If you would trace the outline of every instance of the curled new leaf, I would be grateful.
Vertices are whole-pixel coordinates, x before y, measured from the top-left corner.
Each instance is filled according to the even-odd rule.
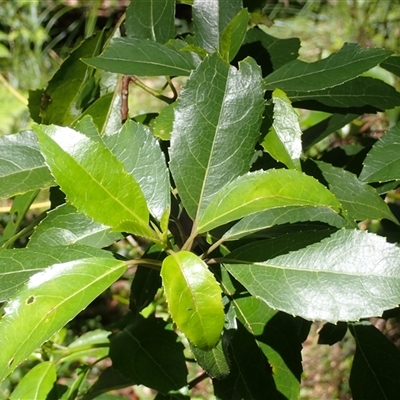
[[[224,323],[224,315],[221,297],[221,290],[217,282],[205,263],[193,253],[186,251],[182,251],[167,257],[163,262],[161,274],[170,312],[173,319],[177,326],[188,338],[193,344],[201,349],[210,349],[214,347],[218,341],[220,337]]]

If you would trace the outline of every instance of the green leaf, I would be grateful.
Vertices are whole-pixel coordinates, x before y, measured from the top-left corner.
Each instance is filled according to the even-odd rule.
[[[24,288],[14,297],[9,301],[4,309],[5,313],[0,322],[0,334],[2,351],[0,355],[0,382],[7,376],[36,349],[40,346],[122,275],[126,268],[124,262],[108,258],[94,257],[62,263],[54,263],[43,271],[31,276]]]
[[[291,316],[271,310],[262,300],[250,296],[231,300],[234,307],[238,318],[248,330],[257,340],[260,348],[268,359],[269,363],[272,367],[274,379],[277,389],[288,399],[298,400],[300,391],[300,383],[302,371],[301,354],[302,345],[296,331],[296,327]]]
[[[171,139],[171,157],[170,168],[182,202],[190,217],[194,219],[207,205],[222,186],[249,170],[259,132],[264,106],[262,81],[259,68],[252,59],[247,59],[240,63],[239,70],[224,62],[216,53],[205,59],[197,70],[191,75],[181,95],[175,110],[174,128]]]
[[[243,42],[246,32],[249,20],[249,14],[247,9],[241,9],[238,13],[229,23],[224,30],[221,37],[220,49],[223,59],[228,62],[232,61],[235,56],[239,50]]]
[[[243,52],[253,57],[261,67],[263,72],[263,76],[270,74],[271,72],[292,61],[298,58],[300,46],[300,40],[296,38],[280,39],[269,35],[257,26],[247,31],[243,48]]]
[[[174,111],[177,104],[177,102],[174,102],[165,107],[154,120],[153,129],[153,135],[161,139],[162,140],[166,141],[170,140],[172,130],[173,130],[174,115]]]
[[[142,384],[163,393],[167,393],[171,390],[175,390],[179,389],[187,384],[186,378],[188,373],[183,352],[184,348],[181,342],[179,342],[176,333],[169,329],[166,322],[159,318],[150,317],[146,319],[139,314],[133,323],[129,325],[122,331],[111,337],[110,355],[114,368],[119,372],[127,379],[138,384]]]
[[[137,1],[131,2],[126,11],[126,19],[125,24],[127,36],[131,36],[142,39],[150,39],[160,43],[164,43],[173,38],[175,34],[175,28],[174,24],[175,14],[175,0],[148,0],[144,1]]]
[[[393,55],[381,63],[380,64],[381,67],[387,70],[400,77],[400,56],[396,55]]]
[[[386,336],[375,327],[366,323],[350,324],[350,330],[356,341],[356,350],[350,376],[350,386],[354,399],[366,399],[364,400],[383,399],[388,400],[397,398],[400,391],[400,382],[399,378],[400,364],[400,350]]]
[[[332,345],[336,343],[341,341],[344,337],[347,331],[348,324],[345,322],[340,322],[340,320],[337,324],[325,323],[323,327],[318,331],[318,344],[325,344]]]
[[[210,0],[206,1],[200,0],[195,0],[192,7],[195,38],[198,45],[210,53],[220,50],[222,36],[225,29],[231,21],[242,9],[242,0]]]
[[[168,303],[169,312],[177,326],[187,337],[193,344],[203,350],[212,349],[219,340],[224,324],[224,315],[221,296],[221,290],[213,275],[203,261],[193,253],[186,251],[172,254],[163,260],[161,272],[165,293]]]
[[[94,76],[94,71],[81,61],[81,58],[94,57],[101,53],[102,48],[110,32],[102,31],[85,40],[75,49],[71,53],[51,79],[42,96],[40,109],[41,109],[42,124],[49,124],[68,125],[72,123],[90,103],[97,96],[96,91],[100,90],[98,81]],[[82,94],[85,90],[93,93],[88,96],[95,96],[87,101],[82,98]]]
[[[342,49],[326,58],[312,63],[307,63],[298,59],[284,65],[280,68],[272,73],[264,79],[268,89],[273,90],[279,88],[287,93],[295,91],[304,92],[322,90],[336,86],[355,78],[377,65],[390,56],[393,52],[382,49],[361,48],[358,44],[350,43],[345,43]]]
[[[365,183],[360,181],[355,175],[343,169],[335,167],[329,164],[322,162],[316,162],[317,166],[322,172],[325,179],[328,183],[330,189],[340,201],[349,218],[358,221],[369,219],[381,219],[385,218],[394,222],[399,223],[387,205],[378,194],[374,188]]]
[[[276,225],[308,221],[317,221],[325,223],[337,228],[345,227],[347,224],[346,220],[339,215],[329,207],[303,206],[288,206],[286,207],[274,208],[256,213],[246,216],[238,222],[223,235],[223,238],[228,241],[233,240],[237,240],[243,237],[254,233],[261,230],[269,228]]]
[[[43,157],[40,152],[37,143],[37,139],[35,135],[32,131],[25,131],[20,133],[11,135],[7,135],[0,138],[0,198],[7,198],[37,189],[42,189],[54,185],[54,181],[47,166],[45,165]]]
[[[274,106],[274,120],[272,128],[263,141],[262,145],[274,159],[283,163],[289,168],[296,169],[301,171],[300,158],[302,151],[301,137],[302,133],[299,122],[298,115],[291,105],[291,103],[284,92],[277,88],[272,94],[272,98]]]
[[[382,136],[367,155],[360,176],[360,180],[367,182],[386,182],[392,180],[400,180],[400,143],[398,139],[400,135],[400,122],[399,122],[387,131],[384,136]]]
[[[116,73],[127,75],[152,76],[166,75],[181,76],[187,76],[197,65],[199,61],[199,57],[191,52],[179,50],[187,45],[181,40],[171,40],[164,45],[150,40],[128,37],[112,39],[105,51],[100,56],[93,58],[87,58],[82,61],[91,66]]]
[[[165,158],[157,141],[148,127],[128,120],[118,132],[104,136],[103,139],[106,145],[116,157],[120,161],[124,164],[126,171],[131,174],[139,185],[146,200],[149,210],[159,221],[163,214],[170,206],[170,189],[169,174]]]
[[[31,249],[14,249],[0,250],[0,302],[4,302],[16,294],[29,277],[43,270],[57,262],[62,263],[87,258],[96,257],[100,257],[113,259],[112,253],[84,246],[75,246],[49,247],[39,247]]]
[[[206,373],[212,378],[216,378],[220,379],[226,376],[230,373],[230,369],[228,355],[228,348],[227,350],[228,340],[224,338],[228,335],[224,332],[222,337],[215,347],[209,350],[202,350],[195,346],[191,346],[191,350],[197,362]]]
[[[399,268],[400,250],[397,246],[387,243],[384,238],[363,231],[351,230],[340,230],[330,237],[303,249],[260,262],[244,264],[227,264],[226,268],[252,295],[263,300],[271,307],[312,320],[323,320],[334,323],[338,321],[353,321],[361,318],[381,315],[383,311],[397,306],[400,302],[400,281]]]
[[[318,123],[312,126],[304,131],[302,136],[303,140],[303,149],[307,149],[320,141],[326,137],[330,134],[335,132],[342,128],[351,122],[359,116],[356,114],[334,114]]]
[[[286,94],[297,107],[311,108],[329,112],[335,112],[335,108],[339,111],[343,110],[346,113],[355,111],[359,108],[369,106],[365,109],[369,112],[381,111],[393,108],[400,105],[400,92],[396,91],[393,87],[380,80],[367,77],[359,77],[337,86],[317,91],[311,91],[297,92],[288,90]],[[318,102],[327,107],[317,107]]]
[[[96,125],[93,120],[93,118],[89,115],[85,115],[74,124],[73,129],[85,135],[90,139],[97,142],[102,143],[102,138]]]
[[[79,211],[87,215],[96,221],[111,226],[116,231],[126,231],[150,238],[154,237],[154,233],[148,225],[149,214],[144,196],[138,184],[124,168],[123,164],[112,154],[110,150],[98,142],[94,142],[84,135],[66,127],[48,126],[42,126],[36,125],[34,128],[39,138],[41,149],[50,168],[58,183],[70,202]]]
[[[42,399],[46,399],[54,384],[57,378],[56,369],[53,363],[48,360],[37,365],[26,373],[28,374],[23,376],[9,398],[11,400]]]
[[[36,227],[35,231],[31,237],[27,247],[31,248],[34,246],[64,246],[74,244],[79,244],[99,248],[106,247],[123,238],[121,234],[112,232],[110,227],[96,222],[85,215],[80,213],[71,204],[64,204],[50,211],[45,219]]]
[[[339,212],[341,205],[334,195],[315,179],[296,170],[286,170],[282,169],[276,170],[271,169],[267,171],[258,171],[241,176],[218,191],[199,218],[197,230],[200,234],[216,227],[241,218],[250,214],[271,209],[292,206],[319,206],[328,207],[334,211]]]
[[[233,331],[233,336],[230,342],[230,347],[229,356],[232,361],[231,366],[231,372],[226,378],[213,380],[214,392],[217,398],[222,400],[241,399],[272,399],[277,398],[277,392],[271,369],[268,360],[258,346],[253,335],[248,332],[238,320],[238,326],[236,331]]]

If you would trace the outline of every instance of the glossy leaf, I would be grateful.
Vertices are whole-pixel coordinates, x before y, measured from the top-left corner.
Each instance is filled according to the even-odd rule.
[[[392,213],[387,205],[378,194],[374,188],[362,182],[353,174],[343,169],[335,167],[327,163],[319,162],[317,164],[329,186],[330,189],[340,201],[350,218],[354,220],[360,221],[368,219],[379,219],[386,218],[398,224],[397,218]]]
[[[249,296],[236,299],[231,302],[234,307],[238,318],[247,329],[251,333],[255,336],[261,349],[267,358],[272,368],[275,383],[278,390],[288,399],[298,400],[300,391],[300,380],[302,372],[301,355],[302,346],[296,331],[294,322],[291,316],[271,310],[263,301],[254,297]]]
[[[90,103],[99,96],[100,88],[98,78],[95,78],[94,71],[81,61],[81,58],[97,56],[101,51],[104,44],[110,32],[103,31],[85,40],[75,49],[71,53],[68,58],[64,61],[59,70],[55,73],[42,95],[40,108],[41,110],[42,124],[49,124],[68,125],[72,123]]]
[[[34,246],[62,246],[74,244],[78,244],[101,248],[106,247],[124,237],[119,233],[112,232],[110,227],[96,222],[85,215],[80,213],[71,204],[64,204],[49,212],[46,218],[36,227],[35,231],[31,237],[28,246],[30,249]]]
[[[0,339],[2,350],[0,357],[0,382],[8,375],[37,348],[40,346],[122,275],[126,268],[124,262],[108,258],[93,257],[79,260],[61,263],[54,263],[43,271],[31,276],[25,286],[8,303],[4,309],[5,313],[1,320],[0,327]]]
[[[140,187],[146,200],[149,209],[156,218],[160,220],[165,210],[169,208],[170,202],[170,188],[169,175],[165,159],[158,142],[154,137],[148,127],[129,120],[124,125],[119,131],[103,137],[104,142],[118,160],[123,163],[126,171],[131,174]]]
[[[363,48],[356,44],[350,43],[345,43],[342,49],[326,58],[312,63],[308,63],[300,60],[295,60],[282,66],[264,79],[268,89],[272,90],[279,88],[287,93],[295,91],[302,91],[306,92],[326,89],[336,86],[353,79],[377,65],[390,56],[392,52],[382,49]]]
[[[258,171],[241,176],[218,191],[199,218],[198,227],[198,232],[205,232],[216,227],[241,218],[250,214],[270,209],[292,206],[320,206],[327,207],[338,213],[340,209],[340,203],[331,192],[313,178],[295,170],[286,170],[282,169],[276,170],[265,171]]]
[[[37,143],[37,139],[35,135],[32,131],[25,131],[20,133],[11,135],[7,135],[0,138],[0,198],[7,198],[37,189],[42,189],[54,185],[54,180],[47,166],[45,165],[43,157],[40,152]]]
[[[400,77],[400,56],[396,55],[394,55],[388,58],[380,64],[381,67],[386,69],[387,70]]]
[[[242,9],[229,23],[224,30],[222,34],[221,39],[220,49],[222,57],[228,62],[232,61],[235,56],[239,50],[243,42],[246,32],[249,20],[249,14],[246,9]]]
[[[209,270],[206,264],[197,256],[193,253],[185,251],[169,255],[163,262],[161,272],[165,293],[168,303],[169,312],[177,326],[187,337],[193,344],[203,350],[212,349],[219,340],[224,324],[224,315],[221,296],[221,290],[213,275]]]
[[[45,361],[35,366],[24,375],[10,396],[8,400],[46,399],[54,384],[57,378],[55,365],[49,361]]]
[[[44,270],[55,263],[61,263],[93,257],[100,257],[113,259],[112,253],[84,246],[64,246],[60,247],[38,247],[31,249],[9,249],[0,251],[0,302],[6,301],[17,293],[28,279],[33,275]]]
[[[396,91],[393,87],[380,80],[367,77],[359,77],[337,86],[317,91],[308,91],[300,92],[288,91],[287,94],[296,107],[310,108],[323,111],[332,112],[336,110],[346,113],[356,111],[365,107],[366,112],[372,112],[381,111],[393,108],[400,105],[400,92]],[[318,103],[322,103],[323,107],[318,107]]]
[[[153,134],[162,140],[166,141],[170,140],[172,130],[173,130],[174,115],[174,111],[177,103],[174,102],[165,107],[154,120],[153,129]]]
[[[131,37],[123,37],[121,38],[112,39],[105,51],[99,56],[95,58],[87,58],[83,61],[91,66],[112,72],[127,75],[152,76],[166,75],[181,76],[187,76],[196,67],[199,60],[198,56],[193,53],[179,50],[187,45],[181,40],[171,40],[164,45],[153,41]]]
[[[173,38],[175,34],[174,17],[175,19],[175,0],[147,0],[145,1],[132,1],[126,11],[126,19],[125,24],[127,35],[143,39],[148,39],[162,43],[164,43]]]
[[[127,379],[137,384],[142,384],[163,393],[167,393],[172,390],[176,390],[186,385],[186,377],[188,372],[186,366],[183,351],[183,345],[177,340],[178,338],[175,332],[167,327],[167,323],[159,318],[150,317],[146,319],[139,314],[133,323],[129,325],[122,331],[111,337],[110,355],[114,368],[119,372]]]
[[[273,226],[282,224],[309,221],[319,221],[330,225],[337,228],[345,227],[347,224],[346,220],[339,215],[329,207],[303,206],[288,206],[286,207],[275,208],[256,213],[246,216],[238,222],[223,235],[224,240],[237,240],[243,237]]]
[[[284,92],[277,88],[272,95],[272,99],[274,106],[274,120],[272,128],[265,138],[262,144],[266,151],[275,159],[285,164],[288,168],[301,170],[300,159],[302,151],[301,138],[302,132],[300,127],[298,115],[291,105],[291,103]]]
[[[386,182],[392,180],[400,180],[400,143],[398,139],[400,135],[400,123],[398,123],[388,130],[385,135],[381,137],[368,154],[364,162],[364,166],[359,179],[366,182]]]
[[[195,0],[192,7],[194,30],[197,45],[201,47],[210,53],[220,50],[222,35],[226,27],[242,8],[242,0],[210,0],[206,1],[200,0]]]
[[[239,70],[224,62],[216,53],[205,59],[200,66],[191,76],[182,92],[175,110],[174,128],[172,133],[170,154],[171,158],[170,167],[179,195],[188,214],[193,220],[203,210],[222,186],[249,170],[255,144],[259,136],[262,114],[264,108],[263,91],[260,70],[251,58],[241,62]]]
[[[320,242],[296,251],[260,262],[245,264],[227,264],[226,268],[252,295],[263,300],[271,307],[312,320],[324,320],[329,322],[357,320],[361,318],[379,315],[385,310],[395,307],[400,303],[400,279],[398,262],[400,254],[399,247],[386,242],[384,238],[363,231],[341,230]]]
[[[111,152],[108,148],[69,128],[53,126],[38,126],[34,128],[39,138],[41,149],[50,168],[58,183],[70,202],[79,211],[87,215],[96,221],[111,226],[114,231],[126,231],[147,237],[154,237],[154,233],[148,226],[148,212],[146,202],[139,185],[125,169],[123,165]]]
[[[400,370],[400,350],[387,337],[374,326],[367,323],[352,324],[349,329],[356,341],[356,350],[351,371],[349,383],[354,399],[363,399],[367,400],[380,399],[395,399],[398,395],[400,388],[399,372]]]

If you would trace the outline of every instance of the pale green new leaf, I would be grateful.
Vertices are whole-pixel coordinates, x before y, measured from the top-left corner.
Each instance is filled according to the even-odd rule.
[[[191,76],[182,92],[175,110],[175,118],[171,141],[171,157],[170,168],[181,199],[190,217],[194,219],[207,205],[222,186],[249,170],[254,152],[254,147],[259,135],[259,129],[262,119],[262,113],[264,108],[263,89],[260,69],[252,59],[248,58],[239,64],[239,70],[225,63],[216,53],[205,58],[201,65]]]
[[[40,247],[25,249],[8,249],[0,251],[0,302],[6,301],[17,293],[24,283],[33,275],[45,269],[55,263],[62,263],[87,258],[98,257],[114,259],[112,253],[90,247],[74,245],[76,246],[48,247]]]
[[[29,241],[28,246],[30,249],[34,246],[64,246],[74,244],[85,245],[98,248],[102,248],[108,246],[124,237],[119,233],[111,232],[111,227],[94,221],[87,216],[77,211],[75,207],[68,203],[60,206],[55,209],[50,211],[45,219],[36,227],[34,232]]]
[[[238,222],[223,235],[224,241],[237,240],[243,237],[273,226],[282,224],[309,221],[316,222],[316,221],[325,223],[337,228],[345,227],[348,223],[347,221],[329,207],[301,206],[288,206],[286,207],[274,208],[256,213],[246,216]]]
[[[302,249],[259,262],[243,263],[243,256],[237,264],[230,262],[225,265],[228,270],[252,295],[265,301],[270,307],[311,320],[322,320],[334,323],[338,321],[353,321],[368,317],[381,315],[384,310],[396,307],[400,302],[400,249],[395,245],[386,242],[385,238],[363,231],[342,229],[323,240]]]
[[[363,48],[357,44],[349,43],[345,43],[342,49],[326,58],[312,63],[308,63],[297,59],[284,65],[280,68],[269,75],[264,79],[268,89],[272,90],[279,88],[287,93],[290,91],[312,91],[321,90],[341,84],[354,78],[374,67],[391,55],[391,51],[380,49]]]
[[[343,169],[335,167],[329,164],[321,162],[317,162],[318,167],[322,172],[325,179],[328,183],[330,189],[340,201],[349,218],[355,220],[360,221],[368,219],[380,219],[385,218],[397,223],[398,222],[386,203],[382,199],[374,188],[365,183],[360,181],[355,175]]]
[[[380,138],[367,155],[364,161],[364,166],[359,179],[366,182],[386,182],[392,180],[400,180],[400,143],[399,139],[400,135],[400,121],[396,125],[391,128]]]
[[[0,198],[7,198],[37,189],[42,189],[54,185],[54,180],[47,166],[45,165],[43,157],[40,152],[37,143],[37,139],[35,135],[32,131],[25,131],[20,133],[11,135],[7,135],[0,138]]]
[[[338,213],[341,207],[340,203],[332,193],[315,179],[296,170],[287,170],[283,169],[275,170],[271,169],[267,171],[258,171],[241,176],[218,191],[199,218],[197,231],[201,233],[251,214],[271,209],[293,206],[302,206],[327,207]]]
[[[41,150],[52,173],[71,204],[75,206],[77,210],[87,215],[96,221],[112,227],[114,231],[126,231],[150,238],[154,237],[154,233],[148,226],[149,214],[144,196],[138,184],[134,179],[125,169],[123,164],[112,154],[110,150],[99,142],[94,142],[84,135],[66,127],[48,126],[42,126],[36,125],[34,128],[38,136]]]
[[[249,19],[249,14],[247,9],[242,9],[229,23],[224,30],[222,34],[220,46],[220,51],[223,58],[228,62],[232,61],[235,56],[239,50],[242,44],[245,37]]]
[[[173,38],[175,34],[175,28],[174,24],[175,14],[175,0],[144,0],[139,1],[132,1],[126,11],[126,19],[125,24],[127,35],[143,39],[150,39],[157,42],[164,43]]]
[[[242,9],[242,0],[195,0],[192,7],[194,30],[197,45],[201,47],[210,53],[220,50],[222,35],[225,29],[231,21]]]
[[[2,350],[0,356],[0,381],[4,380],[11,372],[35,350],[39,347],[121,276],[127,267],[124,262],[107,258],[94,257],[63,263],[55,263],[43,271],[31,276],[23,289],[9,301],[4,309],[5,313],[0,322],[0,343]]]
[[[193,53],[179,50],[187,45],[181,40],[171,40],[164,45],[150,40],[142,39],[131,37],[123,37],[121,38],[112,39],[105,51],[99,57],[84,59],[84,62],[91,66],[112,72],[127,75],[152,76],[166,75],[179,76],[184,76],[189,75],[192,70],[195,69],[199,60],[198,56]]]
[[[38,399],[36,400],[46,399],[54,384],[57,378],[57,374],[55,366],[52,362],[46,361],[37,365],[27,372],[27,374],[22,377],[17,386],[10,396],[8,400],[15,400]]]
[[[146,200],[149,209],[155,218],[160,220],[165,210],[169,207],[170,201],[170,189],[169,174],[164,155],[161,150],[159,143],[154,137],[150,129],[144,125],[128,120],[120,130],[112,134],[103,136],[104,143],[124,166],[126,171],[131,174],[139,185]]]
[[[193,344],[203,350],[211,349],[216,345],[220,338],[224,324],[224,314],[221,295],[221,289],[214,276],[209,270],[206,264],[197,256],[193,253],[185,251],[169,255],[163,262],[161,272],[165,294],[168,302],[169,311],[178,328],[182,331]]]
[[[274,106],[273,124],[272,128],[265,138],[262,144],[266,151],[275,159],[283,163],[289,168],[301,170],[300,159],[302,148],[301,138],[302,132],[300,127],[298,115],[291,105],[291,103],[284,92],[277,88],[272,95],[272,99]]]

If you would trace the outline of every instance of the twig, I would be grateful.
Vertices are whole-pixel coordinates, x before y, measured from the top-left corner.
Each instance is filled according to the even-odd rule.
[[[23,96],[14,88],[10,85],[10,83],[6,80],[2,74],[0,74],[0,80],[8,91],[16,98],[20,101],[26,106],[28,105],[28,100]]]

